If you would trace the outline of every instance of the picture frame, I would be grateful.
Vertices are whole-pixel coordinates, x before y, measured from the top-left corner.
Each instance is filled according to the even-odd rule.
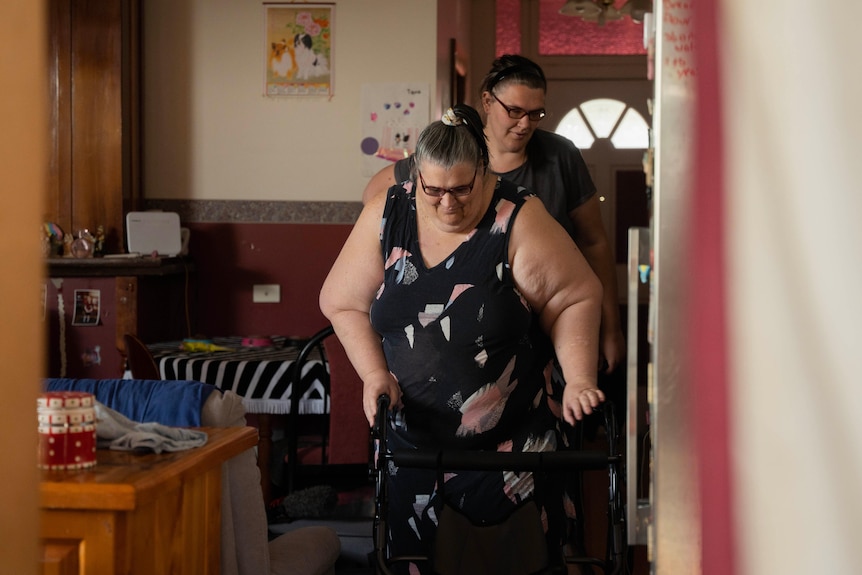
[[[303,97],[314,96],[331,98],[334,94],[334,70],[333,66],[334,44],[334,3],[283,2],[279,3],[264,3],[264,95],[268,97]]]
[[[100,324],[101,296],[101,290],[95,289],[76,289],[74,292],[74,309],[72,323],[73,326],[96,326]]]

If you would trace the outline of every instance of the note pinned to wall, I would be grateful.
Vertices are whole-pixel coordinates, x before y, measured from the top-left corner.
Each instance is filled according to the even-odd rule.
[[[363,175],[370,177],[387,165],[412,154],[419,134],[429,124],[429,85],[421,83],[382,83],[363,85],[361,95],[361,146]]]

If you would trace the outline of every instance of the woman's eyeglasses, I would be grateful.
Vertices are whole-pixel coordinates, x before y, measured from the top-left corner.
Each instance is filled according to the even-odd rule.
[[[504,103],[492,92],[490,92],[496,101],[504,108],[511,119],[519,120],[527,115],[530,121],[540,121],[546,114],[545,109],[540,109],[528,111],[515,107],[509,107]]]
[[[446,193],[450,193],[455,197],[462,197],[471,193],[475,183],[476,177],[478,173],[478,165],[470,182],[468,185],[459,186],[452,188],[444,188],[433,186],[427,186],[421,173],[422,172],[418,172],[419,178],[423,188],[424,193],[430,196],[439,198],[443,197]]]

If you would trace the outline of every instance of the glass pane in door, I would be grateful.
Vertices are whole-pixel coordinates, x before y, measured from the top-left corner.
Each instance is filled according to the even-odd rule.
[[[495,10],[496,24],[496,57],[506,54],[521,54],[520,0],[496,0]]]

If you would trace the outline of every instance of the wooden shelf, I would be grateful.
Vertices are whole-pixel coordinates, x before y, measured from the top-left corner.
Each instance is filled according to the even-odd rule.
[[[58,278],[63,277],[104,277],[127,276],[162,276],[179,274],[189,272],[194,269],[194,264],[189,258],[181,257],[146,257],[130,258],[46,258],[48,277]]]

